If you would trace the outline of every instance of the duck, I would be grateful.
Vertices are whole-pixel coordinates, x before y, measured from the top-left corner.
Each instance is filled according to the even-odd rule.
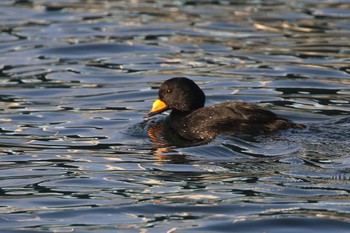
[[[159,86],[158,97],[154,102],[149,113],[145,115],[145,118],[149,118],[155,115],[171,110],[168,121],[171,129],[183,139],[191,141],[207,141],[212,140],[219,135],[226,135],[233,136],[240,134],[256,135],[275,132],[279,130],[285,130],[291,128],[305,128],[304,125],[295,123],[287,119],[281,117],[271,111],[256,104],[249,103],[238,101],[227,101],[209,106],[205,106],[205,95],[201,88],[191,79],[184,77],[174,77],[165,81]]]

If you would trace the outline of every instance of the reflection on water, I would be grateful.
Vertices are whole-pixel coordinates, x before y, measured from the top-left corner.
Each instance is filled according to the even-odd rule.
[[[136,1],[29,1],[1,1],[0,70],[0,230],[6,232],[116,232],[296,232],[348,232],[350,219],[349,193],[350,167],[350,106],[349,55],[350,9],[348,1]],[[210,143],[195,144],[181,140],[167,131],[166,114],[147,120],[143,119],[156,95],[160,83],[173,76],[186,76],[196,81],[207,94],[207,105],[228,100],[240,100],[261,104],[284,117],[308,125],[304,130],[285,130],[272,135],[237,138],[220,136]]]

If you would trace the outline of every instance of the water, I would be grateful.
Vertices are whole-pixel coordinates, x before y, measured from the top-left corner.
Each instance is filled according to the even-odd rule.
[[[278,232],[349,232],[350,226],[350,116],[350,58],[350,2],[345,0],[323,1],[127,1],[87,1],[69,0],[15,1],[5,0],[0,3],[1,26],[0,41],[0,226],[1,232]],[[146,120],[142,118],[150,109],[160,83],[173,76],[186,76],[196,81],[207,94],[207,105],[228,100],[242,100],[261,104],[289,119],[308,125],[306,130],[289,130],[270,135],[248,138],[219,137],[210,143],[202,144],[169,141],[160,129],[166,115]]]

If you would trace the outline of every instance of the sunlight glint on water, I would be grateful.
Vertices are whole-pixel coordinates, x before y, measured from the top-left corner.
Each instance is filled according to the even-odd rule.
[[[129,1],[29,1],[1,1],[0,67],[0,232],[273,232],[348,232],[350,228],[349,182],[350,178],[350,102],[349,60],[350,6],[348,1]],[[261,104],[284,117],[307,125],[306,130],[289,130],[270,135],[240,138],[221,136],[209,143],[197,144],[167,137],[163,130],[166,114],[146,120],[142,118],[150,109],[160,83],[173,76],[185,76],[194,80],[206,92],[208,105],[229,100]]]

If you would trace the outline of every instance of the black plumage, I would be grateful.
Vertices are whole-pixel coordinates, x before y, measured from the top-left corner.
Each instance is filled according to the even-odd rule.
[[[279,130],[291,128],[304,128],[303,125],[294,123],[286,119],[282,118],[270,111],[257,105],[243,102],[228,101],[210,106],[204,108],[205,96],[203,92],[192,80],[182,77],[176,77],[165,81],[159,88],[159,99],[155,102],[151,111],[145,116],[149,117],[167,110],[172,110],[169,117],[170,128],[185,139],[193,141],[210,140],[214,138],[218,135],[234,135],[239,133],[250,134],[259,134],[273,132]]]

